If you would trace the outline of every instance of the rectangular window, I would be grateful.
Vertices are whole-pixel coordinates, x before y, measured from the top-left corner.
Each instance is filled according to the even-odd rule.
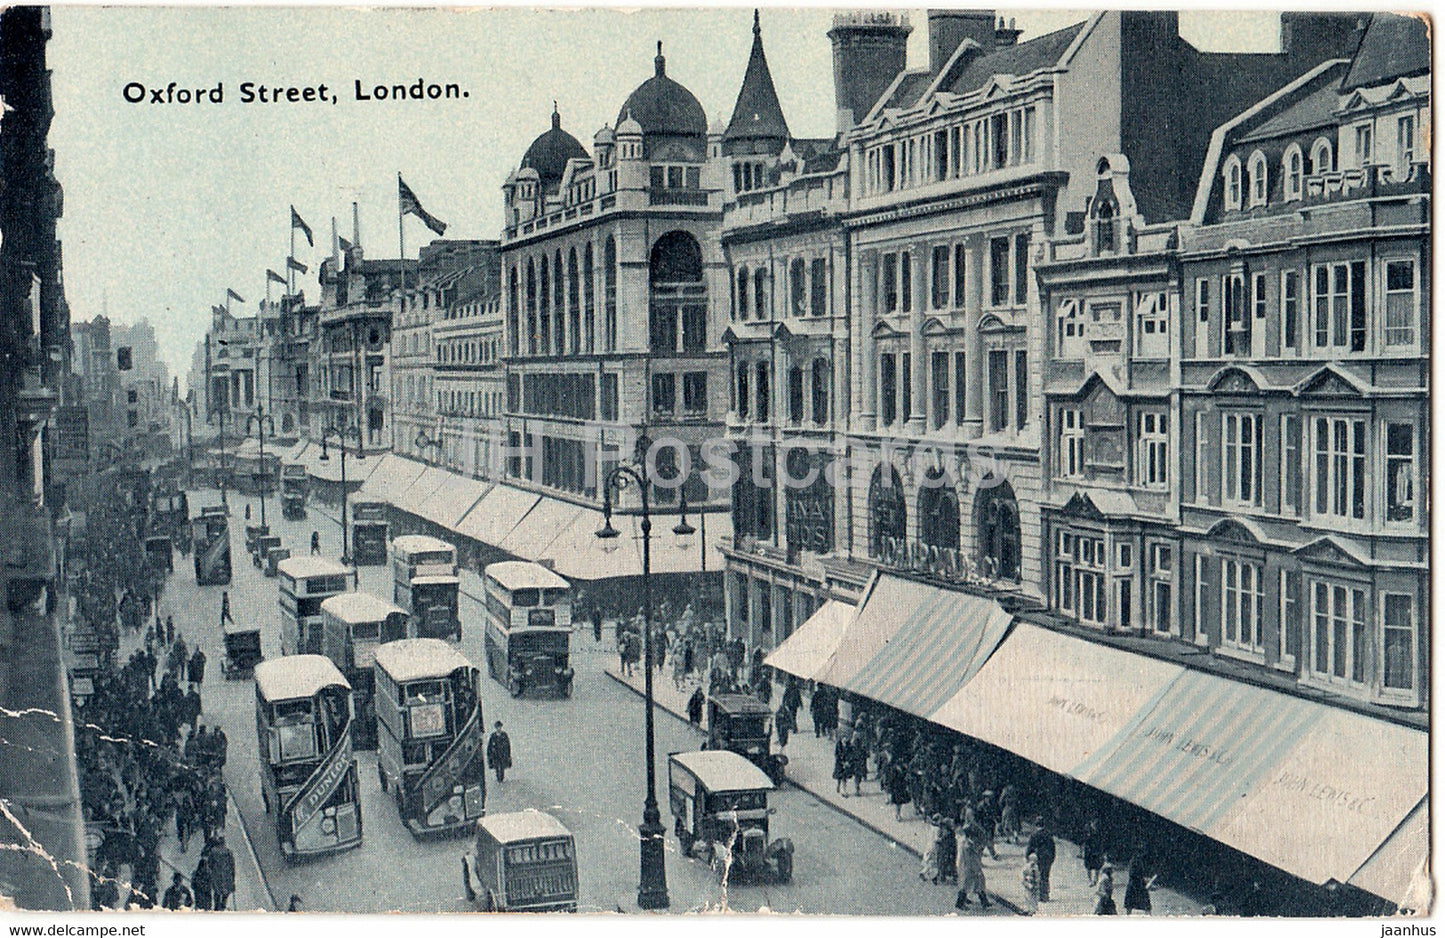
[[[1206,597],[1208,593],[1208,585],[1206,581],[1208,570],[1208,562],[1206,556],[1197,552],[1194,556],[1194,640],[1196,644],[1203,646],[1208,644],[1208,636],[1204,626],[1206,621]]]
[[[1384,342],[1386,346],[1412,345],[1415,341],[1415,312],[1417,304],[1415,266],[1414,259],[1385,261],[1385,317]]]
[[[1414,520],[1416,500],[1415,427],[1408,423],[1387,423],[1385,430],[1385,484],[1386,520],[1392,523],[1410,522]]]
[[[1222,297],[1224,308],[1224,353],[1248,355],[1252,352],[1250,340],[1251,323],[1246,301],[1244,276],[1241,272],[1225,276],[1222,283]]]
[[[1197,323],[1195,329],[1195,356],[1201,358],[1208,357],[1209,344],[1208,337],[1208,328],[1210,308],[1210,281],[1206,278],[1196,279],[1195,303],[1197,316]]]
[[[1299,510],[1301,472],[1299,446],[1299,420],[1297,415],[1285,414],[1280,416],[1280,450],[1281,454],[1280,481],[1280,509],[1282,514],[1297,515]]]
[[[1004,306],[1009,301],[1009,252],[1010,242],[1008,238],[992,238],[990,242],[990,298],[993,306]]]
[[[1007,113],[995,114],[988,119],[989,129],[990,157],[989,169],[1002,168],[1007,165],[1008,150]]]
[[[1014,353],[1014,403],[1015,419],[1014,428],[1019,431],[1028,423],[1028,380],[1027,351],[1019,350]]]
[[[688,416],[698,416],[705,415],[708,409],[707,394],[707,372],[689,372],[683,375],[683,406],[684,414]]]
[[[899,307],[898,284],[898,273],[897,269],[898,255],[893,253],[885,253],[882,258],[882,289],[885,312],[896,312]]]
[[[1364,518],[1366,451],[1365,420],[1320,417],[1314,419],[1314,515],[1360,520]]]
[[[1054,596],[1056,609],[1066,612],[1072,612],[1074,608],[1074,574],[1075,538],[1071,533],[1064,531],[1058,532],[1057,549],[1055,556]]]
[[[1256,320],[1264,320],[1267,316],[1267,274],[1263,272],[1255,272],[1253,276],[1253,315]],[[1262,326],[1261,322],[1256,325]]]
[[[1230,557],[1222,557],[1220,562],[1221,572],[1221,587],[1220,632],[1222,644],[1254,653],[1263,653],[1263,641],[1261,620],[1263,596],[1260,567],[1256,564]]]
[[[821,426],[827,422],[829,417],[829,406],[831,374],[828,359],[818,358],[812,362],[812,386],[811,401],[813,422]]]
[[[1365,285],[1365,264],[1358,262],[1324,264],[1315,266],[1314,297],[1316,347],[1360,351],[1365,350],[1366,330]]]
[[[1022,110],[1022,137],[1021,162],[1028,165],[1034,161],[1035,115],[1037,109],[1033,106],[1028,106]]]
[[[757,362],[756,369],[757,419],[761,422],[771,422],[770,393],[770,369],[767,362]]]
[[[900,357],[900,400],[899,409],[902,421],[907,423],[912,417],[912,392],[911,353],[904,352]]]
[[[1059,411],[1060,420],[1059,469],[1060,478],[1073,478],[1082,476],[1084,471],[1084,452],[1085,434],[1082,410],[1067,408]]]
[[[1168,437],[1168,415],[1164,413],[1142,413],[1139,419],[1139,433],[1137,478],[1140,485],[1150,488],[1166,488],[1169,480],[1168,459],[1169,446]]]
[[[932,248],[931,289],[931,304],[933,309],[942,309],[947,307],[949,303],[949,272],[950,250],[947,245],[939,245]]]
[[[1280,570],[1280,617],[1278,631],[1278,661],[1280,665],[1292,668],[1298,653],[1298,645],[1301,628],[1299,621],[1298,584],[1298,576],[1287,570]]]
[[[1356,154],[1358,165],[1362,168],[1373,162],[1372,133],[1372,125],[1366,124],[1357,127],[1355,136],[1356,142]]]
[[[801,368],[795,366],[788,371],[788,414],[790,423],[796,425],[802,423],[804,412],[804,376]]]
[[[911,311],[913,307],[912,287],[913,283],[911,257],[910,252],[904,251],[899,256],[899,274],[901,298],[900,307],[902,311]]]
[[[1027,232],[1015,236],[1014,247],[1014,294],[1013,301],[1015,305],[1021,305],[1026,302],[1028,289],[1028,281],[1030,236]]]
[[[940,429],[948,423],[949,419],[950,389],[949,382],[949,356],[947,351],[936,351],[931,354],[931,381],[933,406],[932,425],[934,429]]]
[[[1245,413],[1226,413],[1223,417],[1223,488],[1225,501],[1239,506],[1253,506],[1259,504],[1260,467],[1258,458],[1260,450],[1260,420],[1257,415]]]
[[[672,415],[675,411],[675,376],[670,373],[659,373],[652,376],[652,409],[654,414],[661,415]]]
[[[738,365],[735,394],[735,408],[740,418],[746,420],[749,416],[751,399],[750,386],[750,365],[746,361]]]
[[[1135,295],[1136,329],[1136,353],[1144,358],[1167,358],[1169,354],[1169,329],[1170,295],[1164,292],[1149,292]]]
[[[880,357],[879,382],[879,418],[882,426],[891,426],[896,418],[896,402],[897,388],[896,357],[893,353],[883,353]]]
[[[1415,657],[1416,632],[1414,611],[1415,601],[1413,596],[1407,594],[1385,593],[1381,596],[1383,611],[1382,660],[1381,675],[1383,688],[1387,691],[1413,691],[1416,685],[1415,672]]]
[[[1009,352],[1002,350],[989,350],[988,355],[988,379],[990,410],[989,427],[990,431],[1001,431],[1007,427],[1009,395],[1008,370]]]
[[[965,366],[966,360],[966,353],[962,351],[955,351],[953,358],[954,405],[955,423],[961,426],[965,420],[967,395],[966,372]]]
[[[826,259],[818,258],[811,261],[810,274],[811,295],[810,299],[811,315],[816,316],[828,315],[829,281],[828,263]]]
[[[666,183],[666,167],[654,165],[650,169],[650,187],[656,189],[660,189],[664,187]]]
[[[1298,347],[1298,329],[1300,294],[1299,271],[1288,270],[1281,273],[1281,313],[1282,331],[1281,346],[1286,349],[1294,349]]]
[[[953,246],[953,305],[957,308],[965,308],[965,298],[966,246],[961,243]]]
[[[1407,115],[1399,118],[1397,122],[1397,153],[1396,178],[1403,180],[1409,176],[1415,157],[1415,116]]]
[[[1365,626],[1365,594],[1363,590],[1346,585],[1313,580],[1311,593],[1312,647],[1313,651],[1312,670],[1317,677],[1348,684],[1363,685],[1367,634]]]

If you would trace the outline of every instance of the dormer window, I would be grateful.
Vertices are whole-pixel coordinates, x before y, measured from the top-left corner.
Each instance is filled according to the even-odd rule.
[[[1224,170],[1225,186],[1224,196],[1226,210],[1238,210],[1242,208],[1242,169],[1240,159],[1232,154],[1226,162]]]
[[[1357,165],[1362,168],[1373,162],[1373,127],[1370,123],[1355,127],[1355,145]]]
[[[1333,147],[1329,141],[1323,138],[1318,138],[1312,146],[1310,158],[1311,164],[1311,172],[1315,174],[1326,173],[1335,171]]]
[[[1262,153],[1257,150],[1250,156],[1249,163],[1250,208],[1266,205],[1268,188],[1267,171],[1267,163]]]
[[[1298,144],[1290,146],[1285,154],[1282,166],[1284,185],[1284,197],[1286,201],[1298,200],[1302,198],[1303,192],[1303,156]]]

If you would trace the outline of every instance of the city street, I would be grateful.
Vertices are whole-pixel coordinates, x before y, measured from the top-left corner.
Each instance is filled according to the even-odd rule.
[[[612,644],[596,644],[589,632],[574,635],[575,692],[571,699],[511,699],[502,686],[482,676],[482,696],[486,721],[503,720],[512,740],[515,767],[501,786],[489,777],[488,813],[539,807],[556,814],[578,839],[579,911],[635,911],[639,860],[636,830],[643,802],[642,707],[638,697],[601,673]],[[409,834],[378,782],[375,753],[358,753],[365,841],[357,850],[295,865],[284,862],[260,796],[252,681],[224,679],[219,620],[222,587],[196,587],[189,558],[177,556],[176,573],[168,584],[161,608],[173,614],[188,643],[200,643],[208,657],[202,723],[222,725],[230,741],[225,777],[252,840],[273,900],[283,909],[294,893],[307,911],[465,911],[460,858],[471,846],[463,839],[417,841]],[[667,839],[667,872],[672,911],[768,909],[838,914],[936,914],[952,911],[953,889],[921,883],[916,858],[805,792],[785,787],[773,796],[772,836],[790,836],[796,848],[793,882],[786,886],[745,885],[725,891],[709,865],[680,856],[674,836]],[[264,578],[244,550],[244,505],[260,520],[256,498],[231,495],[233,580],[229,590],[235,619],[260,622],[266,657],[280,655],[277,580]],[[267,518],[286,546],[304,553],[312,530],[319,530],[325,555],[341,555],[340,531],[332,510],[310,504],[306,521],[281,521],[279,501],[268,502]],[[665,752],[697,748],[700,734],[659,708],[657,716],[658,796],[665,826],[672,828],[667,805]],[[462,595],[463,651],[474,662],[482,661],[480,604]],[[390,568],[370,567],[361,570],[361,589],[391,598]],[[220,500],[217,491],[191,493],[192,511]]]

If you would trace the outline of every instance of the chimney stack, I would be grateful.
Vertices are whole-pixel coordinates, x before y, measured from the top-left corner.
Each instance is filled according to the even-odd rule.
[[[884,92],[907,66],[907,39],[912,30],[906,15],[883,11],[857,11],[835,15],[833,27],[828,34],[832,42],[838,135],[844,134],[867,115]]]
[[[956,51],[964,39],[971,39],[979,45],[985,55],[992,51],[995,44],[994,11],[988,10],[932,9],[927,12],[930,61],[930,72],[937,76]]]
[[[1015,45],[1021,32],[1016,26],[1016,20],[1011,18],[1005,27],[1004,19],[1000,16],[995,34],[995,46],[1001,48]]]

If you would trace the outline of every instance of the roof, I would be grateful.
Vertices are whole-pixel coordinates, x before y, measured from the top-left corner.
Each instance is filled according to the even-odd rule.
[[[723,134],[723,140],[756,139],[771,139],[787,141],[789,133],[763,49],[758,11],[754,10],[754,15],[752,48],[744,77],[729,124]]]
[[[417,534],[419,535],[404,535],[396,537],[393,541],[393,548],[410,553],[430,551],[456,550],[454,545],[435,537]]]
[[[375,663],[395,681],[399,683],[446,676],[459,668],[470,667],[471,663],[459,650],[445,641],[434,638],[416,638],[395,641],[383,644],[376,649]]]
[[[775,787],[769,777],[760,768],[743,756],[727,750],[705,750],[674,753],[669,757],[695,776],[709,790],[714,792],[771,789]]]
[[[574,158],[586,159],[588,155],[582,144],[560,127],[560,115],[554,106],[550,129],[537,137],[528,148],[521,162],[521,167],[535,169],[544,187],[553,187],[562,179],[568,162]]]
[[[314,556],[301,556],[289,558],[278,563],[277,567],[278,573],[298,579],[318,576],[349,575],[352,569],[336,561]]]
[[[665,75],[665,62],[659,41],[654,76],[643,83],[628,98],[618,113],[617,122],[620,133],[622,124],[630,118],[640,126],[644,135],[695,136],[706,136],[708,128],[706,114],[695,96],[687,88]]]
[[[1030,40],[970,58],[955,65],[955,73],[941,77],[939,89],[962,95],[987,85],[995,75],[1007,75],[1022,76],[1057,64],[1087,23],[1082,21]]]
[[[321,655],[302,654],[262,661],[255,666],[254,677],[257,691],[264,700],[273,701],[308,698],[325,687],[338,686],[350,690],[350,685],[331,660]]]
[[[1409,16],[1380,12],[1372,16],[1341,90],[1346,91],[1385,83],[1398,78],[1428,73],[1431,66],[1429,27],[1423,16]]]
[[[454,575],[431,575],[427,576],[420,576],[414,577],[411,581],[412,585],[417,585],[421,586],[430,585],[453,584],[459,584],[459,577]]]
[[[1339,76],[1337,72],[1332,76],[1335,80],[1325,81],[1290,106],[1262,122],[1256,127],[1238,138],[1237,143],[1276,138],[1324,126],[1333,126],[1335,122],[1334,112],[1339,108],[1340,97],[1337,82]]]
[[[520,561],[505,561],[487,565],[484,571],[485,575],[495,579],[504,589],[513,590],[527,588],[543,588],[570,589],[570,583],[548,568],[536,563]]]
[[[887,99],[880,104],[884,108],[905,108],[914,105],[933,81],[933,75],[925,70],[904,72],[895,82]]]
[[[366,592],[348,592],[329,597],[321,603],[321,610],[347,622],[377,622],[382,621],[392,614],[406,614],[404,610],[392,603]]]
[[[749,713],[765,715],[771,715],[771,709],[753,696],[744,694],[724,694],[713,696],[713,701],[717,703],[720,708],[730,713]]]
[[[529,808],[522,811],[487,815],[479,821],[479,825],[498,842],[507,843],[528,839],[570,837],[571,833],[561,822],[552,815],[534,808]]]

